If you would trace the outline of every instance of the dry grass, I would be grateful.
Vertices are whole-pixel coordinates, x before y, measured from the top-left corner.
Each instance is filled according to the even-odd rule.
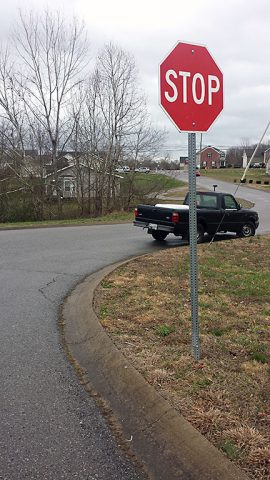
[[[189,247],[172,249],[136,259],[117,270],[102,282],[98,288],[95,300],[96,311],[102,323],[117,345],[129,360],[160,393],[188,420],[233,461],[245,469],[251,478],[265,480],[270,478],[270,414],[269,409],[270,387],[270,348],[269,344],[270,328],[270,237],[256,237],[249,239],[240,239],[198,246],[199,282],[199,310],[202,359],[195,363],[191,354],[191,332],[189,286]]]

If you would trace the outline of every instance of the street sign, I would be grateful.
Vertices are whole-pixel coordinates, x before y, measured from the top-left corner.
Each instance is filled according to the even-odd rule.
[[[205,46],[179,42],[160,65],[159,79],[160,83],[160,104],[175,125],[180,131],[188,132],[189,170],[189,220],[190,266],[191,315],[192,325],[192,349],[194,358],[197,362],[200,358],[200,346],[198,312],[198,286],[197,263],[197,220],[196,197],[196,132],[206,132],[223,109],[223,75]]]
[[[214,60],[205,46],[178,42],[177,44],[160,65],[160,103],[162,107],[180,131],[189,132],[206,132],[223,109],[223,75]]]

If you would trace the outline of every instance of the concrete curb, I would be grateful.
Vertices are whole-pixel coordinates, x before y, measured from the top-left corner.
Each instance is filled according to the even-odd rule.
[[[64,303],[62,311],[62,320],[65,344],[70,354],[83,372],[83,383],[88,384],[109,404],[125,437],[130,440],[130,444],[135,455],[144,466],[150,478],[158,480],[248,480],[248,477],[202,436],[195,428],[173,409],[165,399],[158,394],[128,362],[115,346],[103,329],[92,308],[94,290],[104,277],[120,265],[127,262],[122,262],[95,273],[78,285]]]

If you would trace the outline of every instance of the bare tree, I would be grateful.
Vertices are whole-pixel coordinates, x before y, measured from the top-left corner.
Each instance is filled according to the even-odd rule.
[[[58,187],[57,160],[61,152],[71,137],[74,127],[74,121],[67,116],[68,107],[72,100],[72,96],[82,80],[81,75],[85,66],[86,52],[86,38],[83,25],[78,23],[75,19],[69,25],[60,14],[53,14],[47,11],[41,16],[35,16],[31,14],[26,18],[21,14],[18,28],[14,37],[21,64],[21,74],[16,76],[17,83],[22,90],[24,102],[28,120],[33,119],[40,125],[40,130],[46,130],[50,144],[52,163],[54,167],[54,177],[58,201],[59,211],[61,211],[61,195]]]
[[[77,153],[76,157],[82,161],[83,165],[77,161],[77,177],[80,193],[80,198],[78,198],[82,212],[87,202],[87,212],[97,215],[102,214],[103,210],[103,202],[106,179],[106,165],[104,152],[105,150],[104,132],[105,132],[102,115],[98,106],[97,83],[97,78],[95,74],[90,76],[89,80],[85,84],[85,88],[80,90],[79,94],[75,100],[76,106],[80,105],[80,112],[77,116],[76,127],[72,139],[73,150]],[[76,108],[73,113],[75,116]]]
[[[23,156],[24,148],[24,135],[25,131],[24,126],[25,115],[24,104],[22,98],[21,91],[18,87],[15,80],[15,71],[14,64],[7,49],[3,49],[0,53],[0,115],[2,127],[1,131],[3,136],[5,136],[5,140],[6,148],[15,151],[17,156]]]
[[[98,204],[106,211],[113,209],[117,203],[117,184],[118,180],[115,175],[115,170],[118,165],[128,161],[134,164],[143,158],[154,154],[163,139],[163,132],[153,129],[148,118],[145,100],[138,87],[137,71],[133,57],[122,49],[112,44],[107,44],[98,56],[95,70],[87,86],[84,115],[84,123],[85,133],[89,140],[89,148],[96,158],[100,175],[96,193],[98,198]],[[131,200],[132,185],[135,178],[129,177],[130,185],[128,196]],[[128,206],[131,201],[127,201],[123,207]]]
[[[97,60],[94,83],[97,89],[98,109],[102,117],[102,121],[104,144],[104,149],[106,152],[105,163],[107,176],[106,189],[106,208],[108,211],[115,202],[116,185],[114,172],[117,165],[122,159],[124,154],[124,148],[127,137],[133,133],[135,128],[139,126],[142,113],[145,107],[145,102],[137,87],[137,73],[135,63],[133,57],[120,48],[110,43],[104,47]]]

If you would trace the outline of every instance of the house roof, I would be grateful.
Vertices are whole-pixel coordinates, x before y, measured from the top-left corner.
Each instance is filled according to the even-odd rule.
[[[210,145],[207,146],[196,152],[198,154],[199,154],[208,149],[209,149],[209,148],[214,150],[220,154],[225,154],[225,152],[221,150],[216,147],[214,147]]]
[[[57,170],[57,173],[61,173],[66,171],[75,167],[76,169],[77,165],[74,163]],[[92,170],[94,173],[95,171],[96,170],[92,167],[90,167],[82,163],[79,163],[80,166],[84,168]],[[51,172],[46,175],[45,174],[45,178],[47,178],[53,175],[54,173],[55,172]],[[116,174],[112,174],[117,178],[124,178],[123,176]]]
[[[57,173],[60,173],[66,170],[73,168],[76,165],[72,164],[74,165],[69,165],[57,170]],[[45,178],[52,176],[54,173],[54,171],[49,172],[46,176],[45,174]]]

